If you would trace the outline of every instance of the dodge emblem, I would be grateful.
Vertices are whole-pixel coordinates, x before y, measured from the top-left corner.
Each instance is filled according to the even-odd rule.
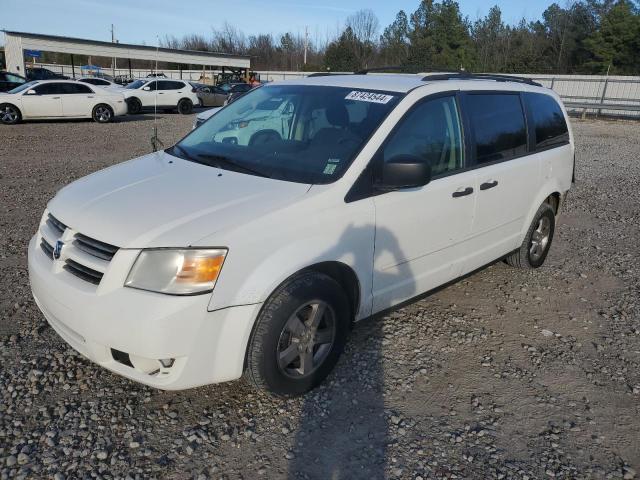
[[[52,253],[53,257],[54,260],[58,260],[60,258],[62,249],[64,245],[64,242],[60,240],[56,240],[55,246]]]

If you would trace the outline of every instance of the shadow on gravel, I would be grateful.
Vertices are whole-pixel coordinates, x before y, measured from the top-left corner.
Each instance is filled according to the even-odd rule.
[[[384,398],[383,342],[384,336],[382,318],[377,317],[359,323],[355,326],[344,353],[335,371],[323,385],[305,396],[300,415],[299,426],[293,445],[295,456],[289,463],[288,479],[321,479],[340,480],[384,478],[387,462],[387,446],[390,442]],[[395,293],[390,299],[411,297],[415,291],[415,284],[411,270],[401,253],[397,239],[389,230],[376,230],[376,246],[375,257],[368,248],[350,252],[344,250],[347,245],[367,245],[363,241],[373,231],[368,227],[350,227],[328,251],[329,258],[342,258],[345,253],[354,258],[355,264],[365,271],[371,268],[371,263],[384,252],[390,252],[397,265],[384,271],[374,271],[374,291],[383,285],[392,286]]]

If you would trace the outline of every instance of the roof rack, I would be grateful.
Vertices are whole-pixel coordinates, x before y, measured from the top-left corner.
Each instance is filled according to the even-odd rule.
[[[443,73],[439,73],[427,75],[422,78],[423,81],[452,80],[492,80],[502,82],[511,82],[522,83],[537,86],[542,86],[541,84],[529,78],[523,77],[500,74],[468,73],[470,72],[461,71],[460,72],[450,73],[451,72]]]
[[[315,72],[308,75],[307,74],[307,78],[315,77],[330,76],[348,75],[352,74],[350,73],[322,72]]]

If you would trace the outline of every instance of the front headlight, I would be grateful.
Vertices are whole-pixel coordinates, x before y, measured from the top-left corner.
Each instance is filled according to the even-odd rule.
[[[176,295],[191,295],[209,292],[213,290],[227,254],[227,249],[154,249],[142,250],[128,275],[124,286],[161,293]]]

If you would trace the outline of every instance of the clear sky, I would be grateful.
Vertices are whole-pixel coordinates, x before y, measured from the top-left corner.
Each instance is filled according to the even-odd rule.
[[[186,34],[197,33],[209,36],[212,28],[219,27],[226,21],[250,35],[256,33],[282,33],[286,31],[303,32],[308,25],[311,36],[321,41],[328,36],[332,37],[341,26],[348,15],[360,9],[371,8],[379,18],[382,28],[391,22],[400,8],[411,14],[417,7],[420,0],[180,0],[0,0],[0,29],[68,36],[110,41],[110,25],[115,24],[116,38],[121,42],[155,44],[158,36],[173,35],[179,38]],[[486,14],[492,5],[498,4],[503,12],[503,19],[509,23],[517,23],[521,18],[538,19],[552,0],[459,0],[463,14],[473,19]]]

